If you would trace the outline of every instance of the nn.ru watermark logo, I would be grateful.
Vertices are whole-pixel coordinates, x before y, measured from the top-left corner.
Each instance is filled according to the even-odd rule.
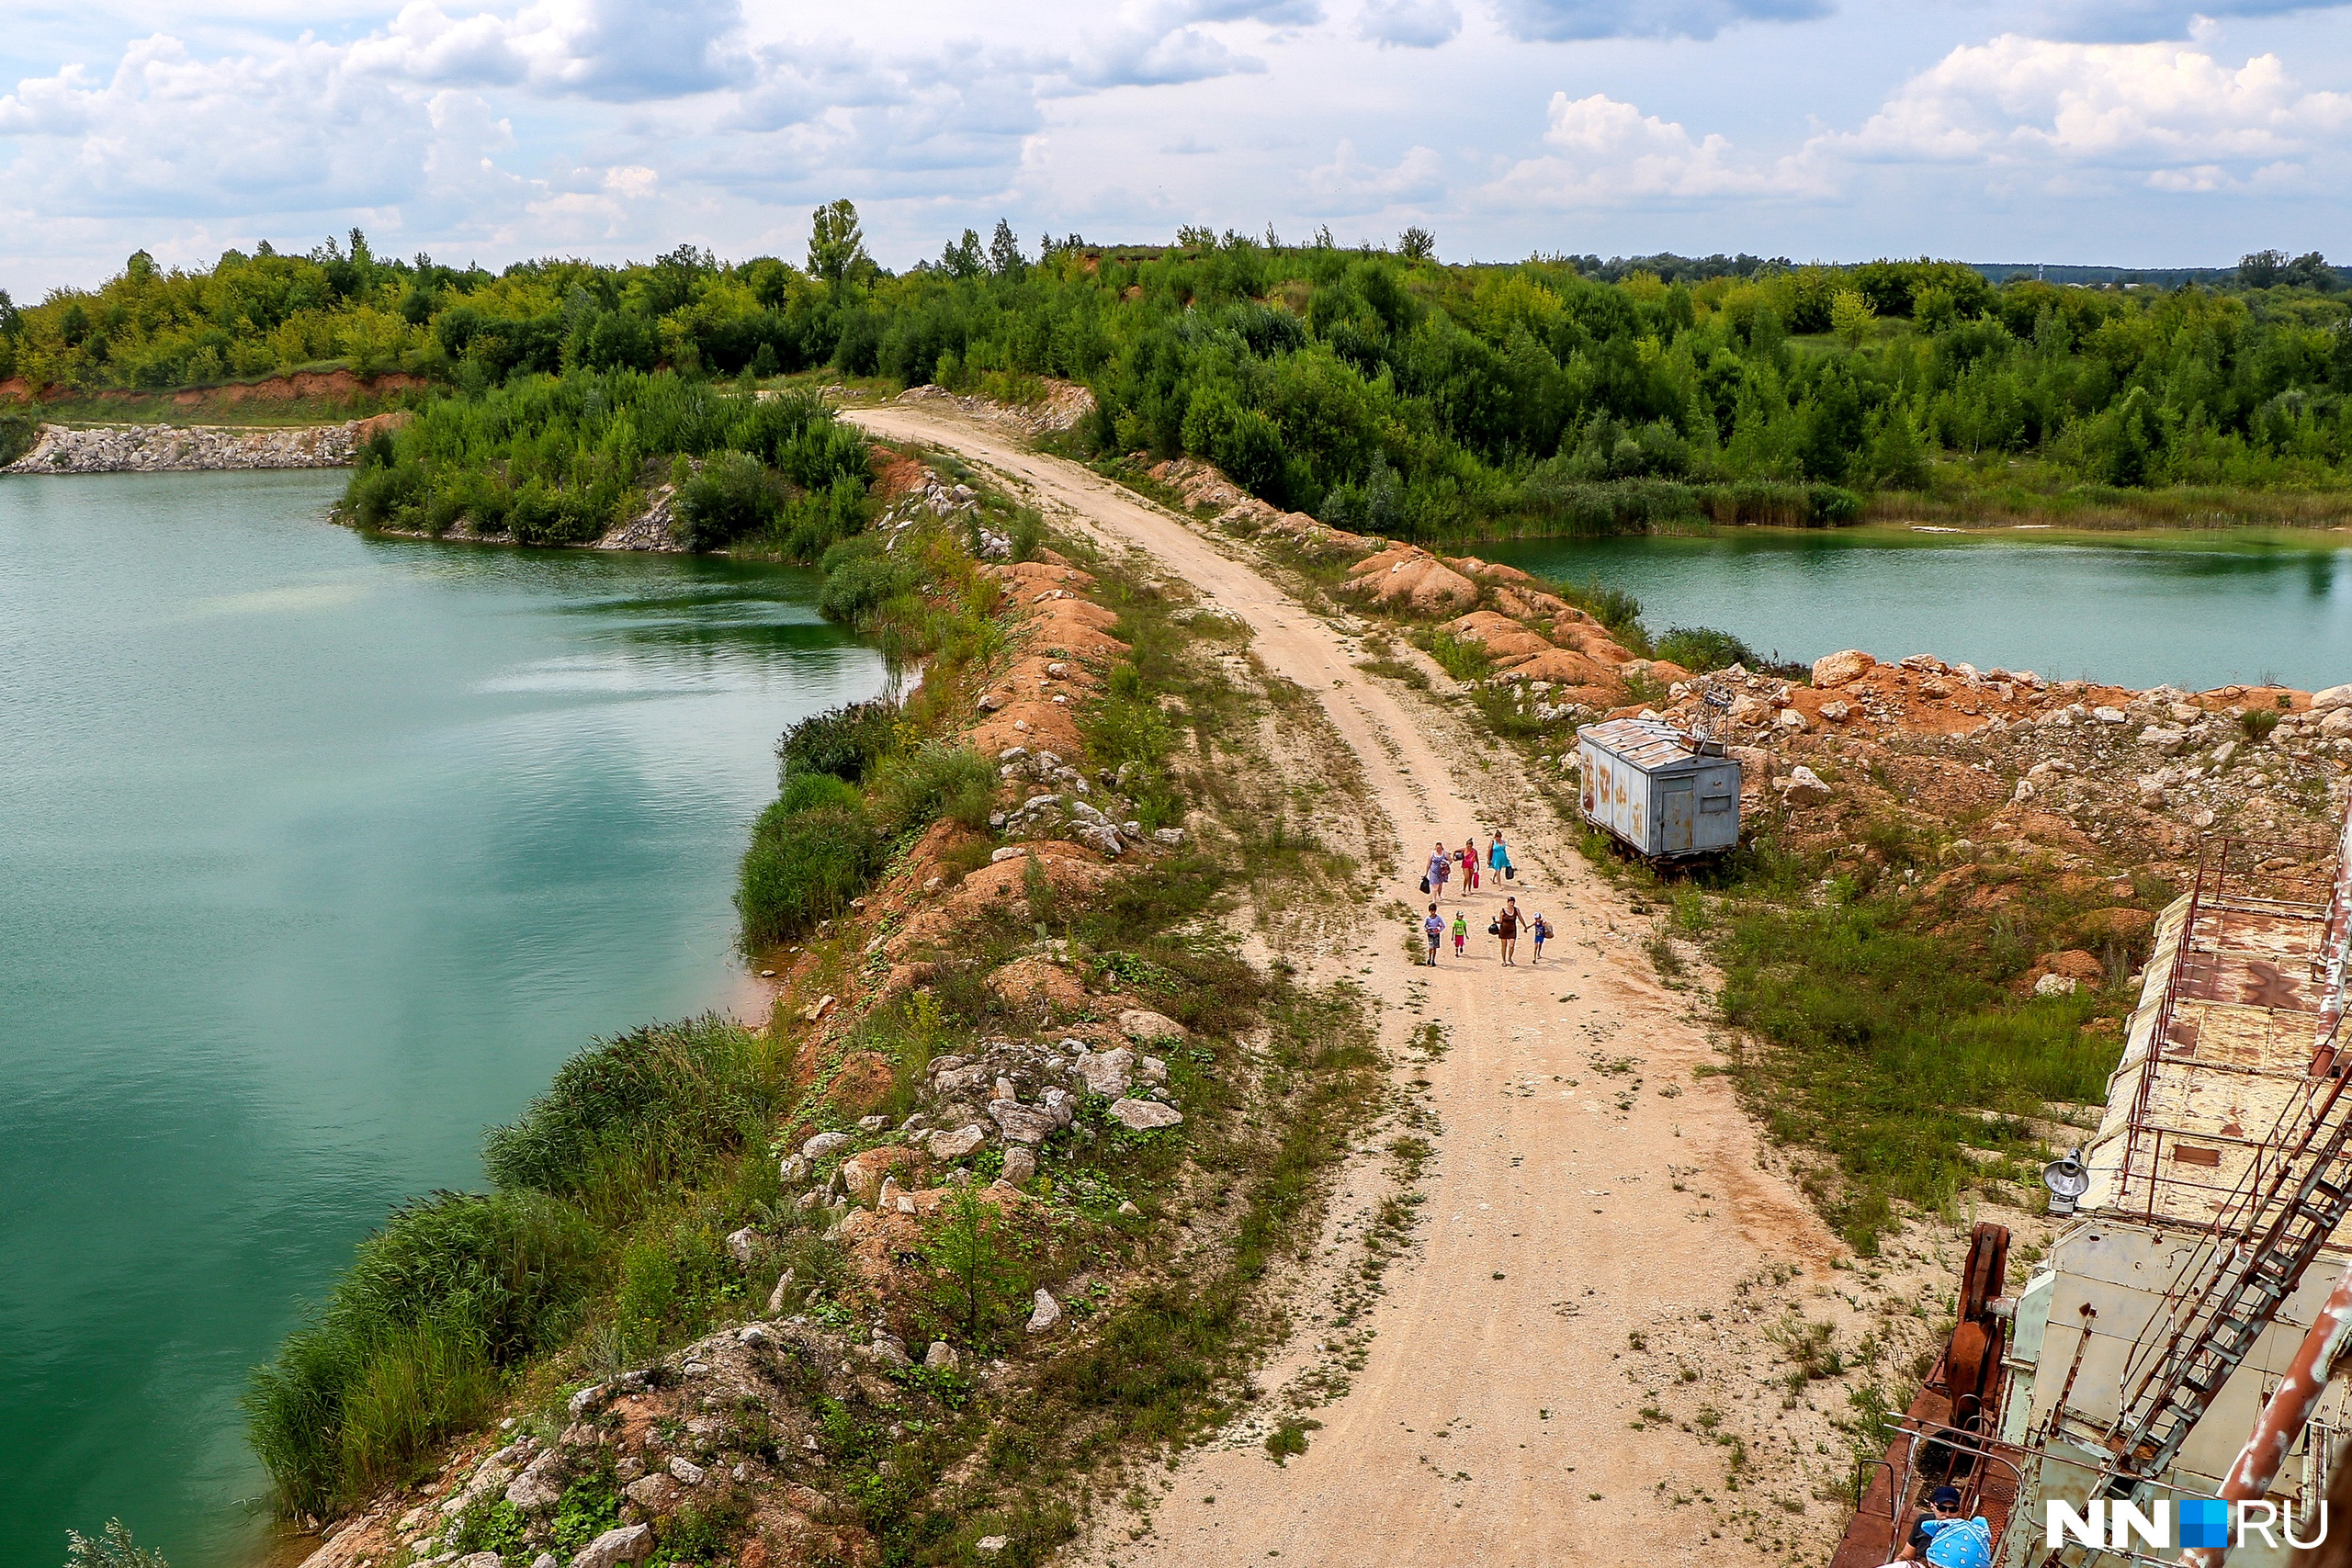
[[[2328,1509],[2324,1499],[2310,1517],[2301,1520],[2265,1499],[2232,1503],[2213,1498],[2155,1499],[2145,1507],[2124,1500],[2091,1499],[2081,1511],[2063,1501],[2046,1502],[2046,1546],[2054,1549],[2072,1544],[2122,1550],[2137,1542],[2153,1549],[2227,1549],[2245,1546],[2252,1535],[2269,1547],[2311,1548],[2326,1540]],[[2299,1523],[2314,1530],[2307,1540],[2295,1534]]]

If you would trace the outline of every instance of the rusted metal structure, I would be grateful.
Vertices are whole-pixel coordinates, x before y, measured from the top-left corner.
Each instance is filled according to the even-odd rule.
[[[2293,1517],[2326,1488],[2326,1434],[2346,1427],[2346,1392],[2327,1382],[2352,1316],[2352,1064],[2342,1053],[2346,937],[2352,923],[2352,818],[2334,842],[2209,841],[2191,890],[2164,912],[2100,1125],[2081,1151],[2082,1194],[2074,1218],[2013,1299],[2000,1275],[1984,1281],[1983,1226],[1962,1282],[1961,1325],[1871,1474],[1834,1568],[1868,1568],[1894,1555],[1928,1485],[1953,1483],[1994,1528],[1997,1561],[2010,1568],[2154,1561],[2129,1551],[2045,1541],[2044,1502],[2151,1504],[2172,1495],[2266,1500]],[[2232,1554],[2238,1564],[2284,1565],[2285,1551],[2258,1541]],[[1990,1385],[1974,1384],[1980,1334],[1999,1361]]]
[[[1723,852],[1736,847],[1740,829],[1741,769],[1718,742],[1687,733],[1664,720],[1634,717],[1582,726],[1577,730],[1582,815],[1587,822],[1611,832],[1636,852],[1653,859],[1673,859]]]

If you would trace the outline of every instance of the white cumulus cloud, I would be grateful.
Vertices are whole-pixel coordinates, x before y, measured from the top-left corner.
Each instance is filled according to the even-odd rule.
[[[1555,92],[1550,101],[1544,154],[1520,162],[1485,191],[1489,199],[1514,205],[1570,208],[1622,205],[1637,201],[1668,201],[1818,193],[1820,179],[1795,159],[1765,160],[1743,155],[1719,132],[1694,137],[1681,123],[1643,114],[1636,106],[1598,94],[1572,100],[1566,92]]]
[[[2192,46],[2178,43],[2085,44],[2009,35],[1955,50],[1903,85],[1856,132],[1816,137],[1812,152],[1864,160],[1977,164],[2057,172],[2087,168],[2142,173],[2163,189],[2214,189],[2264,168],[2275,181],[2280,164],[2331,149],[2352,121],[2352,96],[2304,88],[2274,53],[2256,55],[2233,67]]]

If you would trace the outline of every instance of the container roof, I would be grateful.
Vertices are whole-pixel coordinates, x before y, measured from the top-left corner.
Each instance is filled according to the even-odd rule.
[[[1577,731],[1579,739],[1590,741],[1611,753],[1645,769],[1655,769],[1700,760],[1690,735],[1676,726],[1665,720],[1628,717],[1583,726]]]
[[[2132,1019],[2100,1129],[2084,1153],[2091,1179],[2084,1212],[2228,1230],[2243,1216],[2260,1178],[2324,1116],[2344,983],[2332,949],[2340,949],[2346,909],[2343,850],[2219,840],[2208,846],[2196,887],[2159,918],[2141,1001]],[[2338,1235],[2336,1248],[2352,1247],[2352,1236]]]

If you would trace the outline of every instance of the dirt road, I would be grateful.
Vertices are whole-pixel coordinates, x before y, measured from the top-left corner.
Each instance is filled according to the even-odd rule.
[[[1820,1280],[1836,1245],[1792,1186],[1758,1168],[1757,1135],[1722,1077],[1694,1074],[1715,1060],[1686,994],[1664,989],[1638,942],[1653,927],[1569,850],[1508,751],[1481,748],[1430,703],[1355,669],[1343,630],[1314,616],[1230,546],[1080,467],[1023,450],[1015,435],[929,410],[891,406],[847,413],[877,435],[944,446],[1004,475],[1050,515],[1152,555],[1220,609],[1250,623],[1256,657],[1319,697],[1338,732],[1357,754],[1404,851],[1393,893],[1421,911],[1414,884],[1433,841],[1457,845],[1500,824],[1514,846],[1521,908],[1549,914],[1559,933],[1540,966],[1500,967],[1485,927],[1503,898],[1493,884],[1469,898],[1471,957],[1429,968],[1408,960],[1401,920],[1369,908],[1346,966],[1382,1003],[1384,1040],[1395,1051],[1426,1020],[1447,1026],[1447,1049],[1421,1070],[1442,1131],[1425,1174],[1418,1256],[1389,1273],[1365,1360],[1345,1396],[1319,1411],[1308,1451],[1278,1469],[1256,1445],[1200,1453],[1183,1461],[1143,1526],[1114,1517],[1084,1552],[1103,1564],[1280,1564],[1292,1568],[1782,1562],[1836,1512],[1794,1489],[1826,1418],[1782,1401],[1761,1327],[1787,1293],[1751,1283],[1779,1263]],[[1263,1382],[1299,1369],[1313,1347],[1302,1342]],[[1360,1191],[1377,1184],[1375,1157],[1347,1179]],[[1748,1434],[1736,1461],[1717,1432]],[[1702,1399],[1727,1418],[1690,1420]]]

